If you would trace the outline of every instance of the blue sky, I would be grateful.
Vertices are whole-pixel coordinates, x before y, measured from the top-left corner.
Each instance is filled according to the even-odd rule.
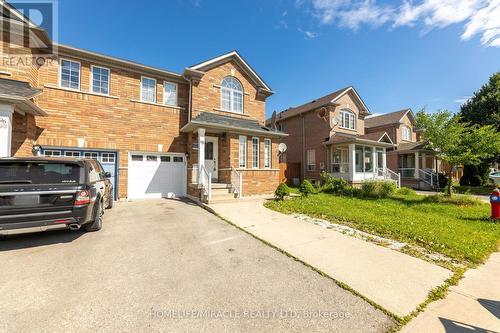
[[[135,1],[59,0],[59,42],[70,45],[178,72],[185,67],[235,49],[249,62],[274,90],[275,94],[268,99],[267,114],[306,102],[349,85],[354,85],[372,113],[382,113],[409,107],[417,110],[425,106],[430,111],[442,108],[458,111],[460,104],[456,101],[468,97],[483,84],[493,72],[500,70],[500,29],[500,5],[498,0],[424,0],[410,2],[363,0],[358,1],[340,0],[257,0],[251,1],[201,0]]]

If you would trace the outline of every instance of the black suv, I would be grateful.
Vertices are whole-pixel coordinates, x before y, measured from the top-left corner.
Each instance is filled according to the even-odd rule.
[[[81,228],[87,231],[96,231],[101,229],[104,209],[113,207],[113,190],[109,172],[105,172],[98,161],[91,159],[65,158],[33,157],[29,158],[0,158],[0,234],[5,234],[29,232],[60,228],[68,228],[75,231]]]

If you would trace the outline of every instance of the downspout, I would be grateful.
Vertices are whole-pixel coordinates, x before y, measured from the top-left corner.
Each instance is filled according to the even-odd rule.
[[[305,115],[301,114],[302,120],[302,144],[303,148],[302,161],[302,169],[303,177],[302,181],[306,180],[305,179],[306,171],[306,167],[307,167],[305,163],[306,159],[305,140],[305,121],[304,116]]]
[[[189,89],[188,106],[188,124],[191,120],[192,112],[191,108],[192,106],[192,81],[190,78],[189,83]]]

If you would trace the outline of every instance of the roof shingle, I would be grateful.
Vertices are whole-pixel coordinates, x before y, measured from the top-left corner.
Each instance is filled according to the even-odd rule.
[[[0,94],[15,98],[24,98],[28,99],[40,93],[43,90],[31,87],[28,83],[20,81],[0,78]]]
[[[401,110],[384,114],[365,118],[365,126],[366,128],[370,128],[387,125],[398,123],[401,119],[407,112],[412,111],[409,109],[404,109],[402,110]]]

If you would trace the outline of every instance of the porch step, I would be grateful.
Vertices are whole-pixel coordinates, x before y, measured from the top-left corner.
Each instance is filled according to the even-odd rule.
[[[227,189],[232,187],[232,185],[231,184],[219,183],[212,183],[211,186],[212,189],[220,189],[222,188]]]

